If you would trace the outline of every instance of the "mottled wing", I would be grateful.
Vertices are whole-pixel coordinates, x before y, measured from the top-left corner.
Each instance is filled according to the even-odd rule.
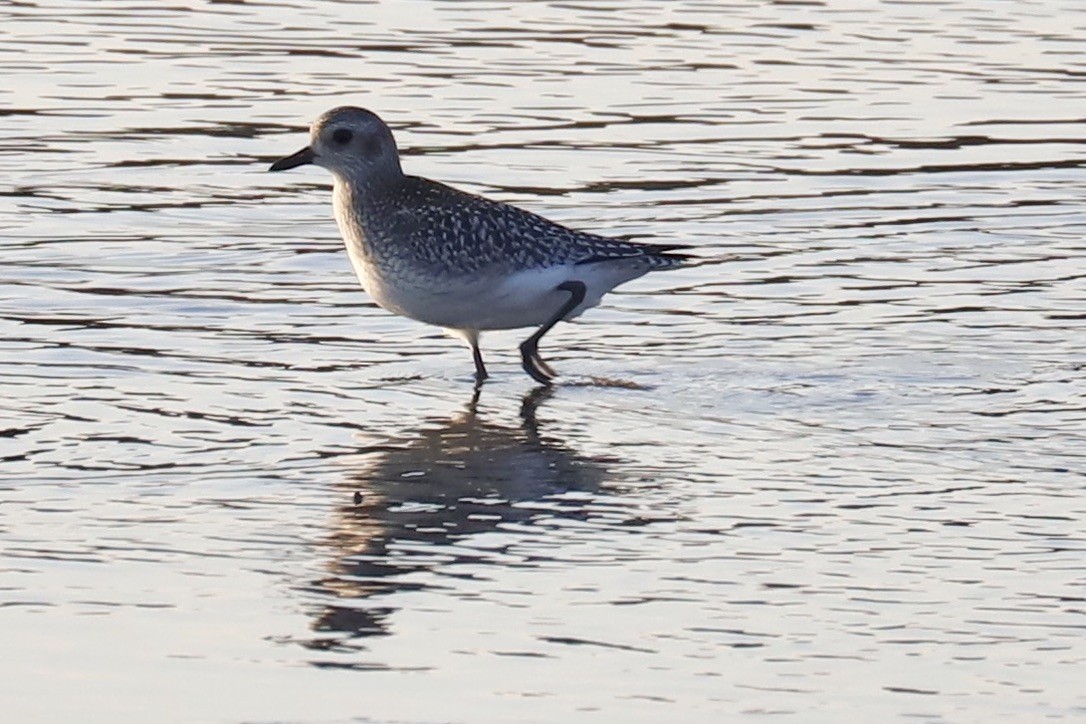
[[[667,268],[681,265],[687,256],[676,252],[682,246],[641,244],[575,231],[518,207],[464,192],[428,179],[410,177],[406,196],[412,197],[396,214],[396,236],[410,245],[415,258],[448,272],[469,274],[483,270],[546,268],[566,264],[586,264],[616,260],[644,259],[651,268]]]

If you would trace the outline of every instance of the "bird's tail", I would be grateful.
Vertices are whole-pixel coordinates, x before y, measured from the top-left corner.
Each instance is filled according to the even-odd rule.
[[[695,256],[685,252],[692,247],[681,244],[649,244],[644,246],[646,256],[650,260],[651,268],[657,270],[680,268],[695,260]]]
[[[683,250],[692,248],[686,245],[678,244],[637,244],[631,245],[627,248],[594,255],[578,261],[577,265],[613,261],[634,261],[647,262],[650,269],[657,270],[676,268],[681,268],[697,258]]]

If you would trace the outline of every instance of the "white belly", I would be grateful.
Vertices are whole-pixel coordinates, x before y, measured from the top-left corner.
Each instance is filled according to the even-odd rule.
[[[548,321],[569,298],[569,293],[555,288],[571,278],[571,270],[564,267],[517,273],[506,277],[454,278],[445,279],[423,278],[417,276],[390,278],[371,266],[356,268],[360,282],[377,304],[391,312],[426,323],[452,329],[490,330],[538,326]],[[582,305],[570,318],[579,314],[589,305]]]

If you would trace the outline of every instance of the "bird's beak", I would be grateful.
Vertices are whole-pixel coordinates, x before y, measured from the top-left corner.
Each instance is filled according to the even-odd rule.
[[[270,166],[269,171],[280,171],[290,169],[313,162],[315,155],[311,147],[308,146],[289,156],[279,159]]]

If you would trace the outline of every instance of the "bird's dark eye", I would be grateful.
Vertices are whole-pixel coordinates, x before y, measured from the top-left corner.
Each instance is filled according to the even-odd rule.
[[[347,129],[336,129],[332,135],[333,141],[337,144],[344,145],[350,142],[353,135],[351,131]]]

